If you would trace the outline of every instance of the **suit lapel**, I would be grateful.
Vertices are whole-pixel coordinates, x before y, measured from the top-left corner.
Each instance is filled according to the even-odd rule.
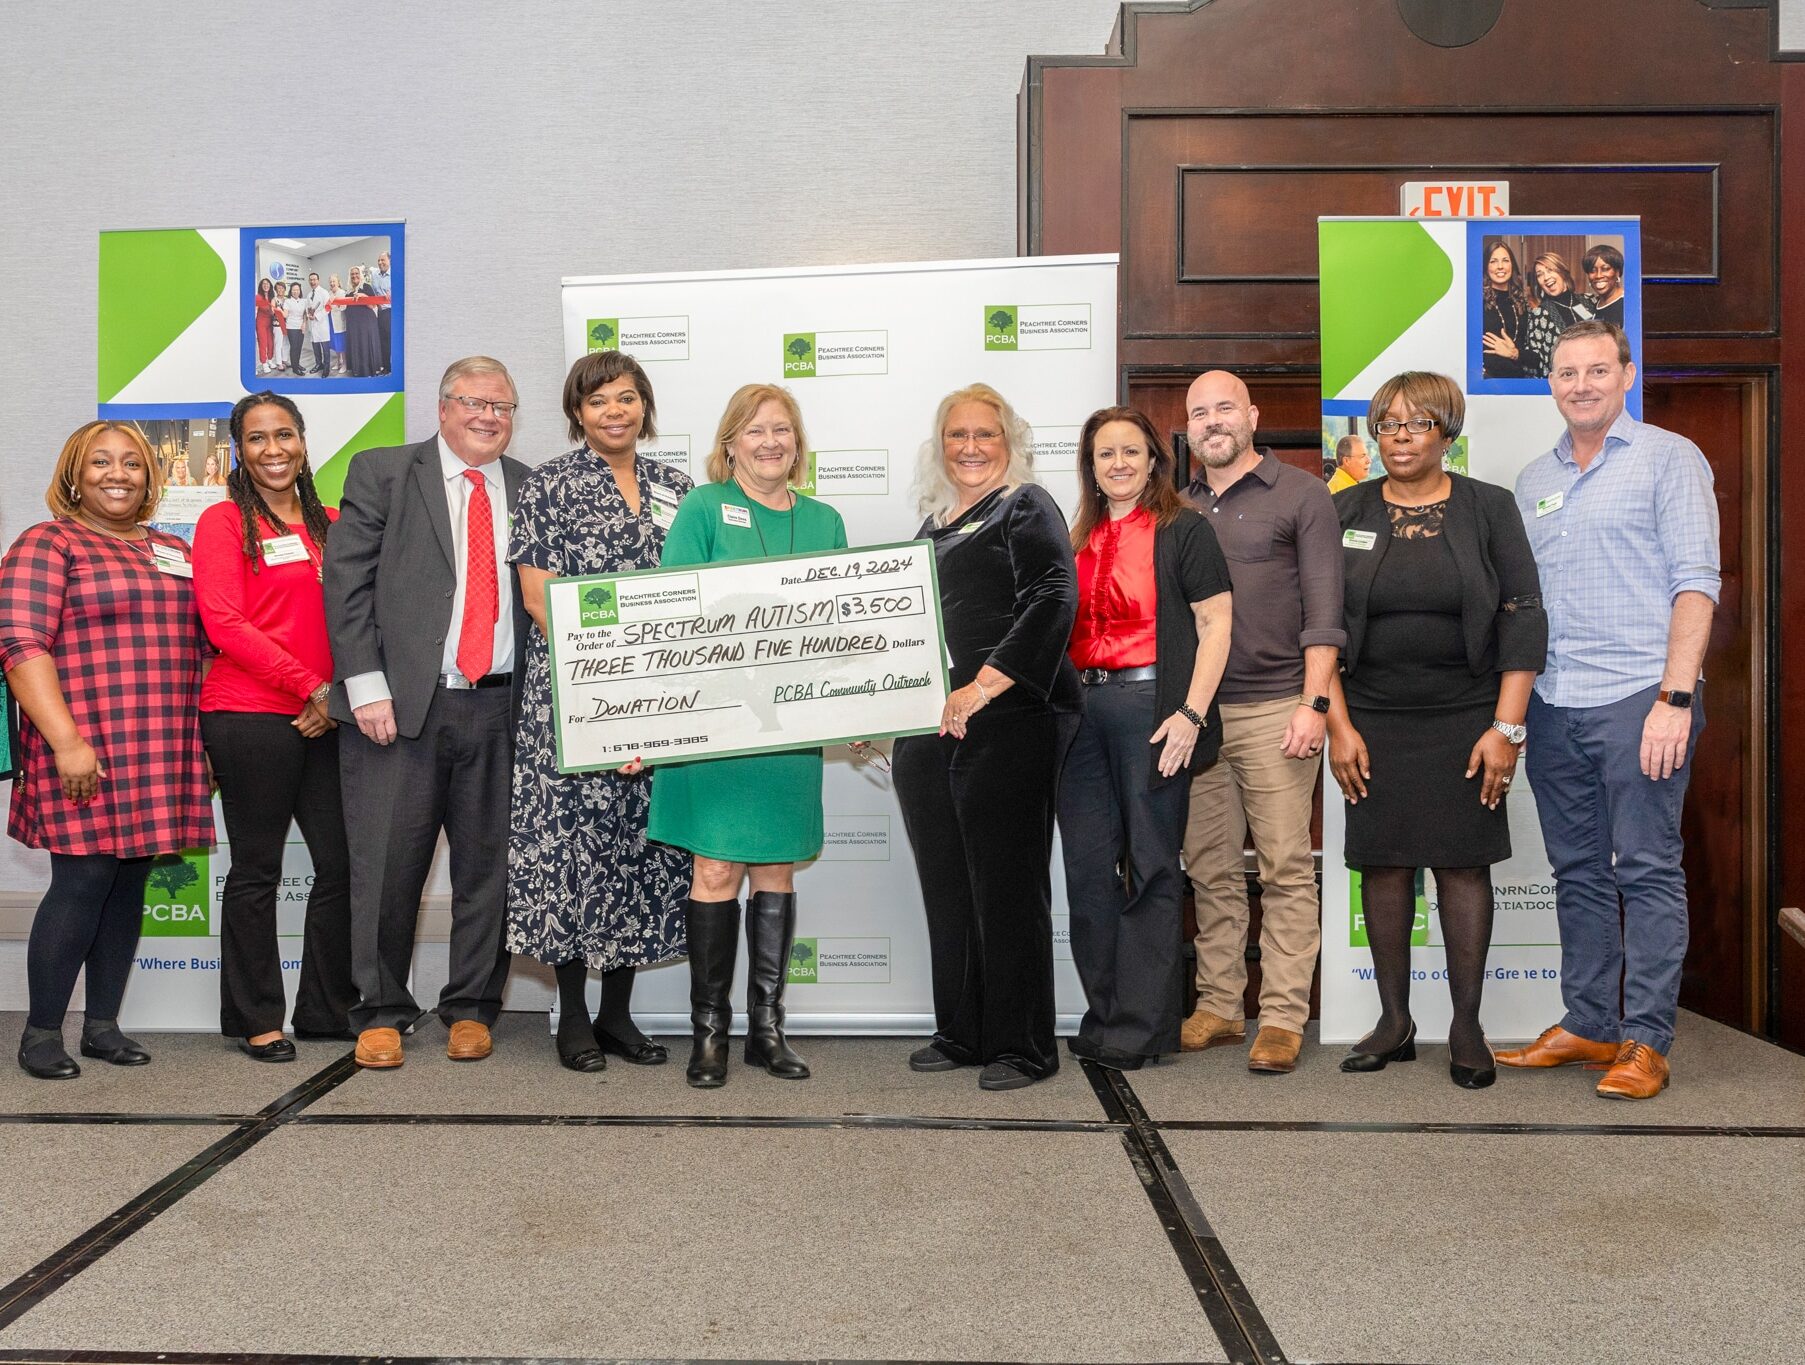
[[[436,437],[422,444],[413,467],[413,476],[447,563],[455,572],[456,564],[455,544]]]

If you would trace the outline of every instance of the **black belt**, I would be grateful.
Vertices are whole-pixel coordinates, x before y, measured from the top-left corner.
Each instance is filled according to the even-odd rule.
[[[446,690],[471,690],[511,686],[515,676],[511,673],[493,673],[471,681],[467,679],[461,674],[440,674],[438,686]]]
[[[1097,668],[1080,670],[1080,681],[1087,685],[1095,685],[1107,683],[1129,683],[1154,680],[1156,676],[1156,665],[1149,665],[1113,670]]]

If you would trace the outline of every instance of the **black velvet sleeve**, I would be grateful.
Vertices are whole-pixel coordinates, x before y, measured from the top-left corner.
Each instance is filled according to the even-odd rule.
[[[1549,624],[1542,602],[1535,559],[1514,497],[1505,489],[1495,489],[1485,502],[1488,554],[1499,582],[1499,605],[1495,620],[1496,661],[1499,671],[1527,670],[1539,674],[1545,666]]]
[[[988,656],[987,663],[1042,700],[1052,695],[1075,622],[1078,596],[1074,555],[1064,517],[1050,495],[1038,485],[1025,484],[1008,499],[1006,542],[1014,588],[1013,625]]]

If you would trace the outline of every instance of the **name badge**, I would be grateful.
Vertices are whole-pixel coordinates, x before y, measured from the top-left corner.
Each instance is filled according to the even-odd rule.
[[[722,504],[722,510],[723,520],[726,525],[746,528],[750,528],[752,524],[752,515],[749,508],[730,504]]]
[[[649,504],[648,510],[655,527],[662,531],[668,532],[674,523],[676,511],[674,506],[654,498]]]
[[[193,575],[192,565],[181,550],[153,541],[151,548],[155,565],[158,570],[167,574],[191,579]]]
[[[1542,498],[1538,500],[1535,506],[1535,514],[1537,518],[1543,517],[1560,509],[1564,504],[1564,493],[1558,492]]]
[[[1350,529],[1344,531],[1342,543],[1345,548],[1363,551],[1370,551],[1375,547],[1377,537],[1375,532]]]
[[[261,545],[264,564],[274,566],[307,561],[309,557],[301,537],[292,533],[284,536],[262,539]]]
[[[981,520],[967,523],[960,528],[959,534],[964,535],[973,533],[980,529],[985,523]]]

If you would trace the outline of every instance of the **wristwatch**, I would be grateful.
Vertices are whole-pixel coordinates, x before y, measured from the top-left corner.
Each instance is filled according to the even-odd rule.
[[[1677,708],[1686,709],[1692,706],[1695,692],[1688,690],[1671,690],[1661,689],[1657,695],[1657,700]]]
[[[1330,709],[1330,698],[1325,695],[1319,695],[1311,696],[1307,695],[1302,698],[1302,703],[1317,713],[1326,715]]]
[[[1495,719],[1490,727],[1501,734],[1513,745],[1520,746],[1525,743],[1527,735],[1527,727],[1522,724],[1513,724],[1500,720]]]

